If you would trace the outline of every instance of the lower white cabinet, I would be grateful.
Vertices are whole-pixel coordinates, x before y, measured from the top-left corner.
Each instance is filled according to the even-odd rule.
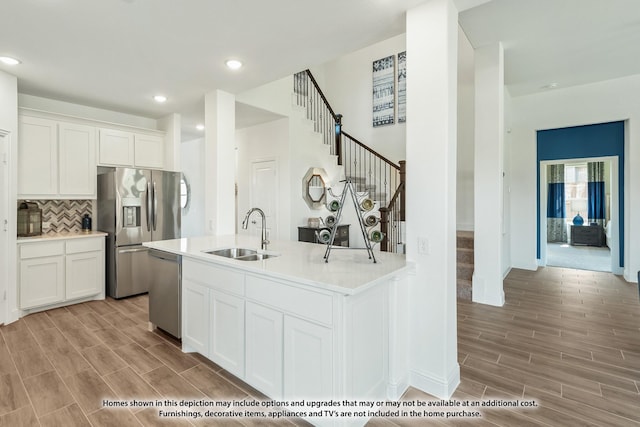
[[[24,309],[58,303],[64,301],[64,292],[65,288],[64,277],[64,256],[60,255],[21,260],[20,263],[20,307]]]
[[[284,399],[316,398],[325,399],[333,395],[332,336],[331,329],[317,325],[307,321],[290,316],[285,316],[284,323]]]
[[[244,308],[245,302],[242,298],[211,290],[209,296],[210,321],[209,352],[209,358],[219,365],[240,378],[244,378],[245,344],[245,312]]]
[[[94,296],[104,297],[104,237],[94,237],[63,240],[56,240],[49,242],[25,242],[19,244],[19,273],[19,294],[20,308],[24,310],[35,308],[43,308],[47,306]]]
[[[182,343],[184,348],[188,351],[195,351],[205,356],[209,356],[209,317],[210,313],[209,304],[209,288],[194,282],[194,281],[183,278],[182,285]]]
[[[281,400],[283,393],[283,313],[252,302],[247,302],[245,310],[246,328],[245,352],[246,370],[246,381],[273,398]]]

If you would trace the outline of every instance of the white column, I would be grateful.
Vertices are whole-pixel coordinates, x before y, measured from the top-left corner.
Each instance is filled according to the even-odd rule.
[[[458,14],[452,0],[431,0],[407,12],[407,120],[406,124],[407,192],[406,212],[407,258],[416,264],[415,276],[410,277],[410,385],[441,398],[449,398],[459,383],[459,366],[457,361],[456,306],[456,160],[457,126],[457,60]]]
[[[235,96],[226,92],[216,90],[205,95],[205,146],[204,150],[205,162],[205,229],[207,234],[220,235],[235,234],[235,175],[236,163],[235,140]]]
[[[158,120],[158,128],[166,132],[165,141],[164,164],[164,169],[172,171],[182,171],[181,164],[181,114],[173,113]]]
[[[503,47],[498,43],[477,49],[475,53],[475,131],[474,186],[475,201],[474,216],[474,267],[472,297],[473,301],[502,307],[504,303],[502,255],[502,244],[504,220],[503,201],[504,143],[504,70]]]

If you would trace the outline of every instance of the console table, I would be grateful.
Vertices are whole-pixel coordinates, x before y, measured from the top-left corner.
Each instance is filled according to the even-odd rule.
[[[298,241],[316,243],[320,243],[316,237],[316,232],[323,228],[300,226],[298,228]],[[334,245],[337,246],[349,247],[349,224],[342,224],[337,226],[336,235],[334,241]]]
[[[606,244],[604,228],[599,225],[593,225],[581,226],[571,225],[571,245],[603,246]]]

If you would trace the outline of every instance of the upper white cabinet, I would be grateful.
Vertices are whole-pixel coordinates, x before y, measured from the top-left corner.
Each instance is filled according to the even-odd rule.
[[[123,166],[134,167],[134,142],[132,133],[110,129],[101,128],[99,131],[99,151],[98,162],[100,165],[115,166]]]
[[[19,122],[19,132],[20,140],[18,146],[18,192],[20,196],[35,195],[55,196],[57,192],[58,170],[57,151],[58,147],[57,128],[57,122],[45,119],[21,116]]]
[[[20,116],[18,167],[18,188],[19,198],[45,198],[49,199],[62,198],[83,198],[90,199],[96,197],[95,127],[63,122],[38,117]]]
[[[101,128],[99,131],[99,149],[98,164],[106,166],[117,166],[162,169],[164,168],[164,138],[158,135],[152,135],[122,131],[111,129]]]
[[[164,140],[161,136],[138,134],[134,134],[134,159],[136,167],[145,168],[161,169],[164,168]]]
[[[64,196],[85,196],[89,198],[94,198],[96,194],[96,178],[95,133],[95,128],[88,126],[62,122],[58,124],[59,140],[59,195]]]

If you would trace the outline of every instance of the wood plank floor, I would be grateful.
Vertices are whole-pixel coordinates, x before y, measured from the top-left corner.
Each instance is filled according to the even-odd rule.
[[[547,267],[536,272],[513,270],[505,281],[506,304],[503,308],[458,301],[458,344],[461,384],[452,398],[462,400],[536,400],[538,407],[531,409],[480,409],[481,419],[381,419],[369,421],[368,426],[443,425],[529,426],[640,426],[640,306],[637,286],[610,274]],[[115,410],[102,408],[102,399],[155,398],[167,396],[210,399],[263,399],[262,394],[200,356],[181,353],[174,340],[164,335],[147,331],[148,298],[141,296],[122,300],[95,301],[30,315],[10,325],[0,327],[0,426],[106,426],[207,425],[186,419],[159,419],[153,409]],[[243,419],[218,421],[208,419],[208,425],[305,425],[303,421],[291,419],[270,422]],[[431,396],[410,388],[403,400],[435,400]]]

